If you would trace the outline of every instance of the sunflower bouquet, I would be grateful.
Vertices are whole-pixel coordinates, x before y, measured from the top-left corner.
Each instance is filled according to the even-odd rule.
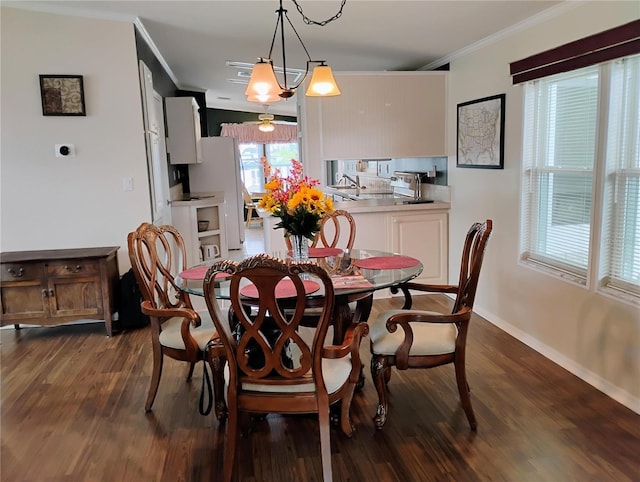
[[[333,200],[316,187],[321,182],[303,175],[302,165],[298,160],[291,159],[292,168],[288,176],[282,177],[278,168],[273,174],[269,173],[268,181],[265,185],[265,195],[259,200],[259,207],[263,208],[275,217],[279,217],[280,221],[274,227],[285,229],[285,237],[300,236],[313,240],[320,227],[320,221],[325,213],[333,211]]]

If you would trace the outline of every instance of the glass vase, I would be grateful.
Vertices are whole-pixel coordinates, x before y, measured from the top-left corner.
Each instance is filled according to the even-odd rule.
[[[292,234],[288,237],[291,242],[292,250],[291,256],[294,261],[308,261],[309,257],[309,240],[305,237],[301,235]]]

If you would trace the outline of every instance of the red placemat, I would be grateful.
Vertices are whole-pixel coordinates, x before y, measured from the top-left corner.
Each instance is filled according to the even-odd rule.
[[[421,262],[417,259],[406,256],[383,256],[379,257],[374,257],[359,259],[354,262],[355,266],[365,269],[396,269],[407,268],[416,266]]]
[[[276,298],[290,298],[296,296],[296,290],[292,281],[288,279],[284,279],[276,285],[275,294]],[[254,284],[250,284],[240,289],[240,295],[251,298],[259,298],[257,288]],[[306,293],[309,294],[319,290],[319,285],[317,282],[309,280],[303,280],[303,285]]]
[[[325,247],[316,247],[312,248],[309,248],[309,258],[318,258],[334,256],[341,254],[343,250],[339,248]]]
[[[200,266],[202,267],[197,267],[185,270],[178,274],[183,280],[203,280],[209,268],[208,266]],[[225,273],[218,273],[216,278],[224,278],[232,276]]]

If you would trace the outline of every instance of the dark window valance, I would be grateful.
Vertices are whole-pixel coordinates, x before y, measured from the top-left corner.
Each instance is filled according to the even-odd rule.
[[[545,51],[510,64],[510,73],[513,77],[513,84],[516,84],[563,72],[566,72],[622,57],[640,53],[640,20],[636,20],[629,23],[574,41],[553,49]]]

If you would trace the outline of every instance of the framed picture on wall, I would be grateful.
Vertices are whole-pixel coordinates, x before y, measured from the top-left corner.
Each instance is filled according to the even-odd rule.
[[[505,94],[497,95],[463,103],[457,105],[457,167],[469,168],[504,169],[504,138],[505,116]]]
[[[40,75],[40,85],[43,115],[46,116],[86,116],[83,83],[83,76],[79,75]]]

